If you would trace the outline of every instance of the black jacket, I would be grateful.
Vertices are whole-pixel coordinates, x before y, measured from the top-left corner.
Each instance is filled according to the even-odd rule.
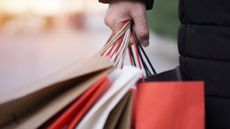
[[[180,56],[180,69],[182,76],[184,80],[204,80],[206,85],[205,87],[206,93],[206,125],[207,129],[230,129],[230,0],[179,0],[179,15],[181,23],[178,34],[178,45]],[[141,0],[146,3],[146,7],[152,7],[153,0]]]
[[[135,0],[138,1],[143,2],[146,6],[147,11],[148,10],[152,9],[154,1],[155,0]],[[108,3],[111,1],[109,0],[99,0],[99,2],[104,3]],[[133,1],[131,0],[130,0],[128,1]],[[127,1],[129,0],[125,0]]]
[[[230,0],[180,0],[179,12],[181,24],[179,31],[178,38],[178,46],[180,55],[180,67],[182,75],[185,80],[205,80],[206,86],[206,115],[207,129],[230,129],[230,81],[230,60]]]

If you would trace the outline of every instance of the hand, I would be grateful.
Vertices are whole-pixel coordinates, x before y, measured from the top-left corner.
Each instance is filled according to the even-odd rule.
[[[130,1],[114,0],[116,1],[111,0],[109,7],[107,10],[104,21],[105,21],[105,24],[112,30],[114,34],[118,32],[122,27],[125,22],[129,21],[129,20],[134,22],[134,29],[136,33],[138,38],[141,42],[143,46],[148,46],[149,42],[149,32],[146,17],[146,8],[144,4],[140,2],[136,1]]]

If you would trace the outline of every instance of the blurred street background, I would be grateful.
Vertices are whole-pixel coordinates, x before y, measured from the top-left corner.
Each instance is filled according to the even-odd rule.
[[[10,93],[17,90],[18,88],[29,85],[66,66],[80,60],[91,56],[99,51],[111,34],[111,32],[108,27],[104,25],[103,18],[107,5],[99,3],[97,0],[0,0],[0,84],[0,94],[6,93]],[[160,72],[174,68],[178,65],[178,54],[176,42],[176,36],[179,23],[177,11],[178,0],[156,0],[154,9],[148,12],[149,25],[151,30],[150,37],[150,46],[146,50],[153,64],[158,72]]]

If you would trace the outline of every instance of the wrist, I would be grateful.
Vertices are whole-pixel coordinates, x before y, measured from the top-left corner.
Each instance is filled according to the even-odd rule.
[[[99,0],[99,2],[104,3],[112,3],[124,1],[138,2],[140,2],[144,4],[147,10],[153,9],[152,8],[154,0]]]

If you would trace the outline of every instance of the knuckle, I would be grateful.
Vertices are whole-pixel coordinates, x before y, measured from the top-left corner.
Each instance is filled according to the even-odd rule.
[[[104,22],[108,27],[110,24],[110,17],[107,15],[106,14],[104,18]]]
[[[145,10],[141,9],[142,8],[138,8],[132,12],[132,15],[135,17],[141,17],[145,16]]]
[[[106,15],[104,19],[104,23],[111,28],[112,27],[113,27],[116,22],[116,19],[112,17],[114,16],[109,15]]]
[[[140,30],[139,33],[140,40],[147,40],[149,37],[149,32],[146,30]]]

